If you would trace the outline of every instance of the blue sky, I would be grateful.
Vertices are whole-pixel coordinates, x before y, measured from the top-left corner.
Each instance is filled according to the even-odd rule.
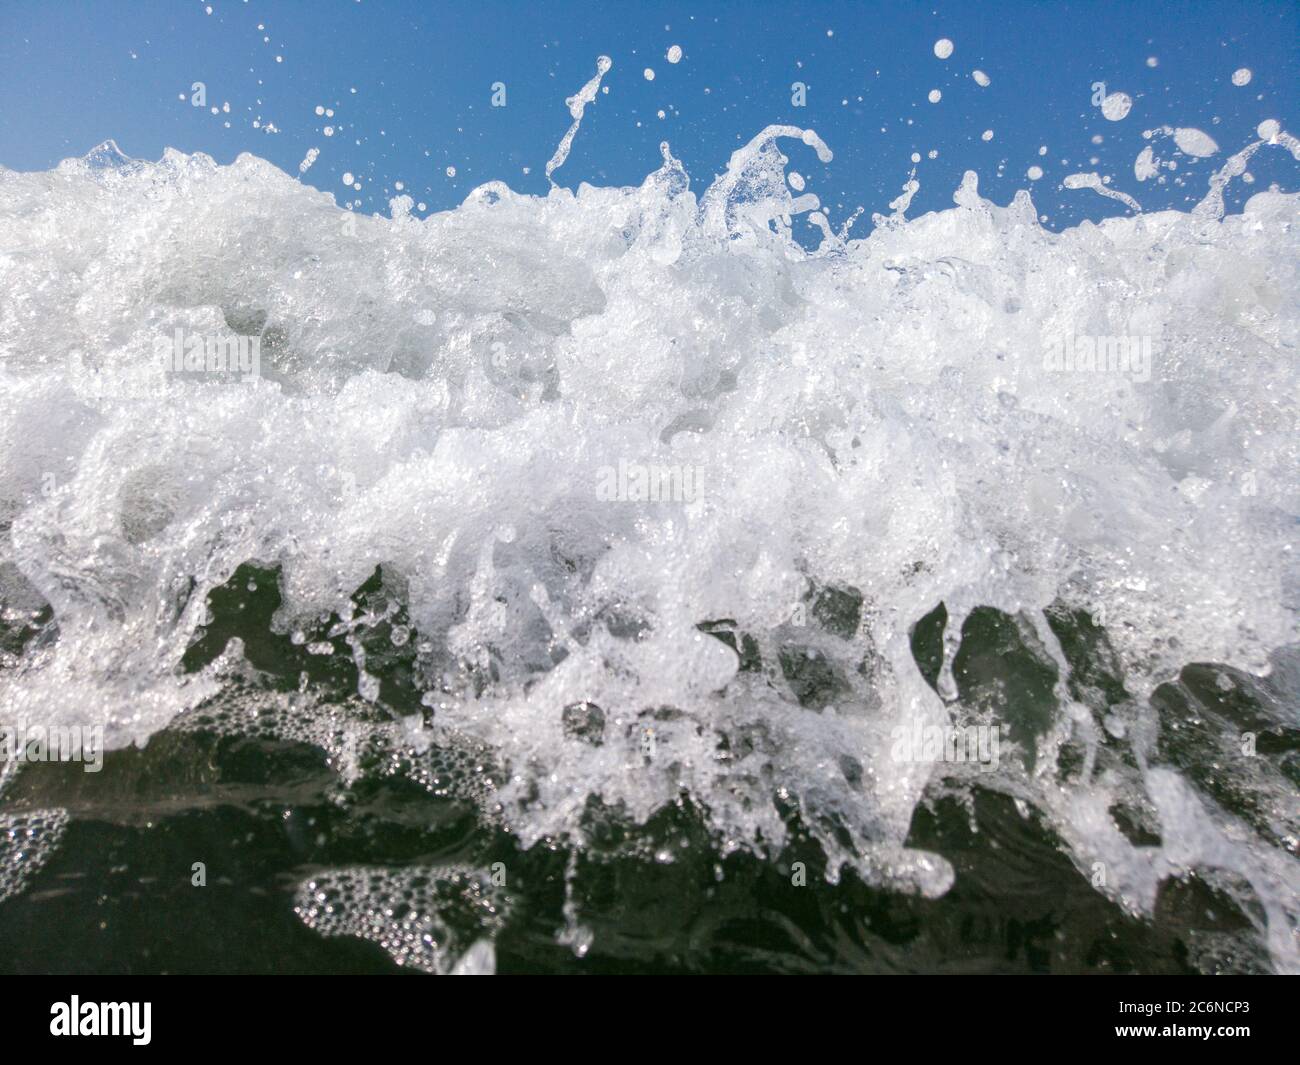
[[[544,165],[570,123],[564,101],[593,75],[598,54],[613,58],[608,89],[589,110],[558,183],[635,184],[660,164],[659,142],[667,140],[701,192],[734,150],[769,123],[786,122],[816,129],[836,154],[828,166],[799,144],[787,152],[838,225],[855,207],[884,212],[920,156],[914,213],[947,207],[965,169],[978,171],[982,193],[1001,203],[1026,186],[1053,227],[1125,212],[1119,203],[1058,186],[1069,172],[1097,170],[1148,208],[1191,207],[1203,194],[1209,174],[1271,117],[1292,130],[1300,75],[1300,4],[1262,0],[1241,3],[969,2],[959,3],[420,3],[401,0],[119,0],[4,0],[0,5],[0,165],[41,170],[112,137],[128,155],[156,160],[167,146],[208,153],[223,163],[248,150],[294,174],[311,147],[321,154],[303,179],[368,212],[385,211],[398,182],[429,211],[451,208],[481,182],[500,179],[522,192],[545,193]],[[1133,177],[1144,129],[1164,126],[1201,128],[1222,148],[1212,159],[1179,158],[1162,187]],[[1275,182],[1288,192],[1300,188],[1300,165],[1276,149],[1252,159],[1253,192]],[[1134,98],[1132,112],[1121,122],[1109,122],[1091,102],[1096,81]],[[189,103],[195,81],[206,86],[206,108]],[[506,107],[490,106],[495,82],[506,85]],[[806,107],[791,105],[794,82],[806,84]],[[1248,86],[1232,85],[1231,74],[1243,66],[1253,72]],[[950,59],[934,56],[939,37],[955,42]],[[983,89],[970,76],[977,67],[992,79]],[[346,171],[363,185],[357,193],[340,181]],[[684,52],[676,65],[664,57],[674,43]],[[1229,200],[1230,211],[1245,198],[1239,182]],[[1044,177],[1031,183],[1025,172],[1037,164]]]

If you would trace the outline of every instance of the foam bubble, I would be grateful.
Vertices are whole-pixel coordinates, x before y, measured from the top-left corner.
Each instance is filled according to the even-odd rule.
[[[1155,158],[1153,146],[1145,146],[1134,161],[1134,174],[1138,181],[1145,181],[1159,174],[1159,161]]]
[[[1192,128],[1177,128],[1173,134],[1175,142],[1180,150],[1186,154],[1197,157],[1207,157],[1216,154],[1219,150],[1219,146],[1209,135],[1198,129]]]
[[[1124,92],[1113,92],[1106,96],[1101,103],[1101,109],[1104,117],[1109,121],[1116,122],[1123,120],[1130,112],[1132,105],[1132,98]]]
[[[51,809],[0,815],[0,902],[22,893],[29,885],[33,877],[54,853],[68,823],[66,811]]]
[[[307,927],[324,936],[351,936],[373,941],[385,950],[398,965],[433,973],[490,975],[495,965],[491,938],[503,927],[508,912],[504,894],[494,887],[488,874],[464,866],[419,868],[363,867],[324,871],[303,883],[296,894],[295,911]]]

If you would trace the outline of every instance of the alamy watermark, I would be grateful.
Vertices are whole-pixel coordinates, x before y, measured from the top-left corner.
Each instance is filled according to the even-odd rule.
[[[104,750],[104,726],[59,726],[29,725],[23,722],[11,723],[0,723],[0,753],[9,764],[60,762],[81,762],[86,773],[97,773],[102,769]]]
[[[69,1001],[57,1001],[51,1005],[49,1031],[52,1036],[92,1036],[131,1037],[133,1045],[148,1045],[151,1040],[151,1002],[83,1002],[74,994]]]
[[[155,354],[167,374],[198,376],[219,375],[234,381],[247,382],[260,377],[260,351],[261,337],[229,334],[223,336],[188,333],[178,326],[171,336],[160,336],[155,342]]]
[[[909,725],[898,725],[890,731],[894,741],[891,751],[891,760],[902,763],[976,763],[996,770],[1000,761],[1001,725],[924,725],[918,720]]]
[[[693,503],[702,497],[702,468],[691,464],[666,465],[631,463],[622,458],[616,466],[605,466],[598,469],[597,498],[602,501],[663,502]]]
[[[1044,351],[1043,368],[1050,372],[1081,373],[1110,373],[1128,375],[1133,381],[1142,383],[1150,380],[1155,342],[1153,336],[1097,336],[1085,334],[1065,337],[1051,342]]]

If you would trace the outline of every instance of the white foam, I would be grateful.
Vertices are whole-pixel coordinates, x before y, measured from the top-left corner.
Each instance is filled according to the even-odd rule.
[[[1141,150],[1134,163],[1134,174],[1139,183],[1159,175],[1160,164],[1154,154],[1153,146],[1147,145]]]
[[[397,198],[392,219],[341,212],[331,198],[247,154],[228,166],[172,151],[154,165],[106,150],[43,175],[0,171],[0,503],[11,528],[0,546],[0,598],[49,603],[59,631],[0,674],[5,714],[53,724],[104,723],[111,746],[139,741],[214,699],[245,707],[237,641],[212,668],[186,675],[180,659],[207,619],[206,595],[249,558],[281,566],[285,634],[347,604],[378,563],[402,585],[435,740],[471,744],[505,767],[490,806],[523,844],[580,836],[593,797],[640,820],[691,794],[728,847],[775,852],[788,831],[774,795],[800,809],[838,869],[933,895],[952,883],[946,861],[904,847],[913,813],[935,767],[892,760],[890,730],[919,721],[947,725],[953,711],[923,679],[911,655],[910,628],[943,600],[955,625],[980,603],[1002,608],[1040,637],[1042,610],[1057,600],[1105,614],[1119,669],[1136,700],[1130,732],[1152,725],[1144,697],[1189,661],[1219,661],[1264,674],[1273,650],[1295,640],[1295,494],[1296,196],[1261,191],[1238,216],[1223,217],[1223,190],[1263,142],[1246,147],[1212,179],[1204,210],[1119,217],[1054,234],[1042,229],[1028,192],[999,207],[966,174],[952,208],[907,221],[916,175],[863,240],[833,232],[815,196],[791,187],[785,166],[833,158],[815,132],[773,125],[732,155],[724,173],[698,194],[672,153],[640,186],[519,195],[498,182],[475,189],[458,209],[417,219]],[[1193,804],[1146,767],[1129,767],[1125,786],[1157,796],[1180,837],[1155,857],[1117,841],[1089,814],[1114,782],[1017,776],[1006,753],[998,783],[1046,810],[1076,856],[1109,847],[1120,873],[1108,891],[1149,913],[1150,884],[1212,854],[1259,886],[1278,968],[1289,964],[1278,923],[1296,920],[1285,859],[1218,810]],[[154,348],[177,327],[212,336],[260,336],[261,378],[237,385],[161,376]],[[1076,335],[1155,338],[1150,379],[1047,369],[1046,347]],[[651,502],[601,497],[599,485],[618,465],[698,471],[698,493]],[[408,932],[354,923],[413,963],[442,971],[483,935],[466,933],[450,953],[422,952]],[[857,622],[837,633],[812,608],[824,588],[857,589]],[[755,672],[699,624],[726,619],[752,641],[763,667]],[[549,169],[561,164],[608,63],[569,104],[573,123]],[[380,712],[361,656],[362,685],[338,716]],[[1086,728],[1061,700],[1047,746]],[[793,239],[804,214],[824,233],[812,252]],[[366,899],[406,895],[407,885],[365,880]],[[798,668],[826,679],[814,706]],[[311,713],[307,695],[280,705],[279,716]],[[1105,188],[1096,175],[1073,175],[1071,187]],[[954,692],[951,653],[938,686]]]
[[[1219,150],[1217,143],[1207,134],[1196,128],[1177,128],[1174,133],[1174,139],[1179,149],[1188,155],[1199,157],[1207,157],[1216,154]]]
[[[1108,120],[1114,122],[1120,121],[1127,117],[1132,107],[1132,98],[1124,92],[1112,92],[1102,100],[1101,109],[1104,117]]]

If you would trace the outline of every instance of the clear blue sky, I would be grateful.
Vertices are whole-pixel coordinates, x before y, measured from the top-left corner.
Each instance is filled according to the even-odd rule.
[[[93,0],[1,0],[0,5],[0,165],[41,170],[112,137],[128,155],[156,160],[166,146],[205,152],[224,163],[249,150],[293,174],[311,147],[321,155],[303,179],[371,211],[385,211],[398,181],[430,210],[448,209],[484,180],[502,179],[519,191],[545,193],[544,165],[570,122],[563,101],[592,76],[599,53],[613,57],[608,91],[589,110],[559,183],[635,184],[660,164],[659,142],[667,139],[701,192],[733,150],[771,122],[814,127],[836,154],[827,167],[797,144],[788,152],[837,224],[857,206],[881,212],[907,178],[913,152],[922,156],[913,213],[947,206],[965,168],[979,172],[982,193],[1001,203],[1026,186],[1054,226],[1125,212],[1119,203],[1058,188],[1065,174],[1095,168],[1147,208],[1191,206],[1204,192],[1208,174],[1270,117],[1293,131],[1300,78],[1300,5],[1293,2],[992,2],[936,3],[421,3],[398,0]],[[1212,159],[1182,158],[1161,189],[1132,175],[1144,128],[1194,126],[1210,134],[1223,150]],[[1275,181],[1288,192],[1300,187],[1300,166],[1282,151],[1266,151],[1251,161],[1255,192]],[[1097,80],[1135,99],[1125,121],[1108,122],[1090,100]],[[208,109],[187,102],[194,81],[205,82]],[[933,43],[943,36],[956,43],[951,59],[936,59]],[[506,83],[507,107],[490,107],[493,82]],[[807,84],[807,107],[791,106],[791,84]],[[1233,86],[1230,75],[1244,66],[1254,75],[1246,87]],[[664,51],[675,43],[684,50],[680,64],[668,64]],[[362,181],[360,194],[341,184],[345,171]],[[992,82],[982,89],[969,76],[978,67]],[[1035,184],[1024,175],[1035,164],[1045,172]],[[1244,198],[1239,184],[1229,210]]]

